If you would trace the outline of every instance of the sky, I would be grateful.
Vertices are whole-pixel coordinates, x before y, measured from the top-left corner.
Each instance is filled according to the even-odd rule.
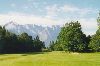
[[[63,26],[65,23],[73,21],[79,21],[81,23],[83,32],[88,35],[90,34],[91,35],[95,34],[95,33],[98,28],[96,19],[97,19],[99,11],[100,11],[100,0],[0,0],[0,25],[3,25],[11,21],[13,21],[19,24],[31,24],[44,25],[48,26],[57,25]]]

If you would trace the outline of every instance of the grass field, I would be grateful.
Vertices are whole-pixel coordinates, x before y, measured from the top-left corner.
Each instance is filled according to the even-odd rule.
[[[0,55],[0,66],[100,66],[100,53],[71,53],[59,52],[55,51],[55,52],[36,53],[21,54],[4,54]]]

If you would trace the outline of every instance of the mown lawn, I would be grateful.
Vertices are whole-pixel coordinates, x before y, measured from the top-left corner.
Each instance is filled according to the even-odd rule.
[[[54,51],[54,52],[37,53],[20,54],[4,54],[0,55],[0,66],[100,66],[100,53],[67,53],[58,51]]]

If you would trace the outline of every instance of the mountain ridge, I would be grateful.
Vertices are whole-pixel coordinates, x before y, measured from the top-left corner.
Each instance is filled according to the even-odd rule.
[[[56,25],[52,25],[51,27],[49,26],[45,26],[32,24],[28,24],[22,25],[15,23],[17,22],[10,21],[12,22],[9,22],[4,25],[7,30],[14,33],[18,35],[24,32],[28,33],[28,34],[34,38],[34,37],[38,35],[40,38],[40,40],[44,41],[46,45],[47,46],[48,46],[50,41],[55,40],[56,40],[57,37],[60,31],[61,27],[62,26]]]

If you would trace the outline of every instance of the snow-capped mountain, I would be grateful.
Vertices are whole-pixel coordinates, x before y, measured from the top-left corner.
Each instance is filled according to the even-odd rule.
[[[57,37],[60,31],[60,28],[62,28],[58,25],[54,25],[50,26],[52,27],[39,25],[31,24],[20,25],[12,21],[13,22],[10,22],[4,25],[6,29],[10,31],[11,32],[18,34],[20,34],[24,32],[25,32],[32,36],[33,38],[38,35],[40,38],[40,40],[44,41],[46,45],[47,46],[48,46],[50,41],[55,40],[56,40]]]

